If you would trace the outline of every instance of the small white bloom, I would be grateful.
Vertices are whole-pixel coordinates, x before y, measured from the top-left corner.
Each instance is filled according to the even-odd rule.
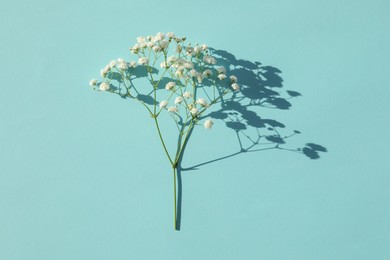
[[[167,68],[168,66],[168,64],[164,61],[160,63],[160,67],[163,68]]]
[[[218,73],[221,74],[226,74],[226,68],[222,66],[221,66],[217,68]]]
[[[202,44],[201,46],[203,50],[204,51],[208,49],[208,46],[206,44]]]
[[[141,57],[138,59],[138,63],[141,65],[145,65],[150,61],[145,57]]]
[[[92,79],[89,81],[89,85],[92,86],[96,86],[97,82],[97,80],[96,79]]]
[[[174,38],[175,36],[176,35],[172,32],[167,32],[166,35],[168,38]]]
[[[190,109],[190,113],[194,116],[196,116],[198,113],[198,109],[196,107],[192,107],[194,108]]]
[[[115,59],[114,61],[113,59],[111,62],[110,60],[109,67],[111,68],[115,67],[116,63]]]
[[[145,42],[146,38],[142,36],[138,36],[140,37],[137,37],[137,43],[141,43]]]
[[[131,53],[133,54],[137,54],[139,52],[140,48],[139,44],[135,44],[134,46],[130,47]]]
[[[163,49],[159,46],[153,46],[152,50],[153,48],[153,51],[158,52],[159,52]]]
[[[139,44],[140,48],[144,49],[145,48],[149,45],[148,44],[147,42],[143,42]]]
[[[216,64],[216,59],[213,57],[209,55],[204,55],[203,60],[204,62],[212,65]]]
[[[228,77],[224,74],[220,74],[216,77],[218,77],[218,79],[223,80],[227,78]]]
[[[240,90],[240,86],[236,83],[234,83],[230,86],[236,91],[239,91]]]
[[[165,87],[166,90],[172,90],[176,85],[176,83],[172,81],[168,83],[167,83]]]
[[[178,108],[176,106],[172,106],[168,108],[168,111],[174,113],[178,112]]]
[[[205,129],[211,129],[214,123],[211,119],[207,119],[206,121],[205,119],[204,125]]]
[[[184,92],[183,95],[184,98],[188,99],[192,96],[190,92],[188,91],[186,92]]]
[[[159,103],[159,107],[161,108],[165,108],[168,104],[168,101],[167,100],[163,100]]]
[[[202,50],[203,49],[199,46],[195,46],[194,48],[194,52],[197,54],[199,54]]]
[[[181,53],[182,49],[182,47],[179,43],[176,47],[175,52],[177,53]]]
[[[153,41],[149,41],[148,43],[147,41],[147,47],[152,48],[154,46],[154,42]]]
[[[203,74],[204,77],[208,77],[212,75],[213,74],[211,70],[209,69],[208,69],[204,71]]]
[[[190,46],[187,46],[186,49],[186,54],[188,55],[192,55],[193,51],[194,53],[194,48]]]
[[[237,82],[237,77],[233,75],[231,76],[230,77],[230,81],[233,83]]]
[[[118,67],[120,70],[124,70],[123,71],[128,69],[128,64],[125,62],[121,62],[119,64],[118,62]]]
[[[132,61],[129,63],[129,67],[135,68],[137,65],[138,64],[134,61]]]
[[[196,77],[199,84],[201,84],[203,80],[203,76],[202,73],[198,72],[197,74],[196,72]]]
[[[108,83],[104,82],[102,82],[99,86],[99,90],[104,91],[106,91],[110,89],[110,85]]]
[[[208,107],[208,103],[206,102],[205,98],[198,98],[196,102],[198,104],[204,107]]]
[[[166,49],[168,47],[169,43],[167,40],[164,40],[160,41],[160,46],[164,49]]]
[[[186,38],[174,37],[174,40],[178,43],[183,42],[185,39]]]
[[[191,76],[196,77],[197,73],[198,72],[194,69],[193,68],[190,72]]]
[[[109,65],[106,65],[108,66],[104,66],[106,67],[102,69],[100,73],[103,78],[105,78],[108,73],[110,70],[111,69]]]
[[[118,58],[117,61],[119,63],[125,62],[126,61],[122,58]]]
[[[194,63],[190,61],[186,61],[184,64],[184,67],[188,69],[193,69],[194,67]]]
[[[178,57],[173,56],[169,56],[171,57],[167,57],[169,58],[167,59],[169,63],[173,63],[176,62],[177,58]]]
[[[177,104],[181,104],[183,100],[184,99],[180,96],[179,96],[175,98],[175,102],[173,103]]]
[[[160,32],[159,33],[158,32],[154,38],[154,41],[160,41],[164,39],[165,37],[164,33]]]

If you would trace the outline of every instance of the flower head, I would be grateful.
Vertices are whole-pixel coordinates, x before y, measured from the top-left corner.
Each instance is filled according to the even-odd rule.
[[[166,90],[170,90],[174,89],[174,88],[176,85],[176,83],[172,81],[168,83],[167,83],[165,87]]]
[[[125,62],[119,62],[118,64],[118,68],[123,71],[128,69],[128,64]]]
[[[176,106],[172,106],[168,108],[168,111],[173,113],[177,113],[178,112],[178,108]]]
[[[209,55],[205,55],[203,58],[203,60],[204,62],[212,65],[216,64],[216,59],[213,57]]]
[[[204,107],[208,107],[208,104],[205,98],[198,98],[196,101],[196,103]]]
[[[97,84],[97,80],[96,79],[92,79],[89,81],[89,85],[92,86],[96,86]]]
[[[208,120],[205,120],[204,124],[204,128],[207,129],[211,129],[214,123],[211,119],[206,119]]]
[[[195,107],[194,107],[190,109],[190,113],[194,116],[196,116],[198,113],[198,109]]]
[[[99,90],[104,91],[106,91],[110,89],[110,87],[109,83],[103,82],[99,85]]]
[[[177,104],[181,104],[183,100],[183,97],[179,96],[178,95],[175,99],[175,102],[173,103]]]
[[[237,82],[237,77],[233,75],[231,76],[230,77],[230,81],[233,83]]]
[[[228,77],[224,74],[220,74],[217,76],[219,80],[223,80],[227,78]]]
[[[230,86],[234,89],[232,90],[239,91],[240,90],[240,86],[236,83],[234,83]]]
[[[163,100],[159,103],[159,107],[161,108],[165,108],[168,104],[168,101],[167,100]]]
[[[184,98],[188,99],[192,96],[190,92],[188,91],[186,92],[184,92],[183,95]]]
[[[222,66],[221,66],[217,68],[218,73],[221,74],[226,74],[226,68]]]
[[[145,65],[150,61],[145,57],[141,57],[138,59],[138,63],[141,65]]]
[[[135,68],[137,65],[138,64],[134,61],[132,61],[129,63],[129,67]]]

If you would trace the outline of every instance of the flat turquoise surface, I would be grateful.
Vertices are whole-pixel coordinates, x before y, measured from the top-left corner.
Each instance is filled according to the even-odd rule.
[[[9,1],[1,4],[0,17],[0,258],[5,260],[144,259],[294,259],[390,260],[390,169],[389,165],[390,87],[390,1],[191,1],[151,1]],[[263,118],[275,120],[284,124],[280,134],[287,135],[298,129],[301,133],[288,139],[283,146],[289,149],[306,148],[306,153],[319,159],[311,159],[300,152],[277,149],[243,153],[200,166],[196,170],[183,172],[182,230],[173,231],[172,175],[157,136],[153,122],[139,104],[109,94],[92,91],[88,84],[89,79],[99,76],[100,69],[113,58],[129,57],[128,49],[139,35],[155,34],[170,31],[186,36],[190,42],[199,42],[233,54],[236,58],[278,68],[284,86],[277,90],[300,92],[300,96],[288,100],[292,105],[287,109],[261,109],[257,112]],[[217,119],[212,130],[195,129],[183,161],[183,167],[190,167],[239,152],[240,148],[234,131]]]

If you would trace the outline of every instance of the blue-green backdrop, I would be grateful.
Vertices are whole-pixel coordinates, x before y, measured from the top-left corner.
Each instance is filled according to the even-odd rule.
[[[390,168],[388,162],[390,139],[387,129],[390,121],[389,113],[390,3],[386,1],[307,1],[218,1],[46,1],[2,1],[0,16],[0,258],[5,260],[86,259],[381,259],[390,259]],[[293,106],[287,110],[262,110],[261,116],[284,122],[287,131],[296,129],[302,132],[286,144],[294,148],[313,142],[326,148],[315,161],[295,152],[273,150],[243,154],[205,165],[194,171],[183,172],[183,194],[182,231],[173,231],[172,176],[152,122],[140,105],[108,94],[91,91],[88,83],[111,58],[128,57],[128,48],[139,35],[153,34],[160,31],[172,31],[194,42],[205,42],[214,47],[228,51],[238,58],[273,66],[282,71],[284,89],[298,91],[303,95],[290,101]],[[234,133],[218,120],[211,132],[198,128],[191,140],[182,165],[190,166],[239,151]]]

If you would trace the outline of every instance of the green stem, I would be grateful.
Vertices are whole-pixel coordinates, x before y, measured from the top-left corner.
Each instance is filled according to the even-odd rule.
[[[154,119],[155,123],[159,136],[159,137],[163,146],[165,152],[171,164],[173,165],[173,162],[166,147],[165,143],[162,136],[158,122],[157,118],[155,116]]]
[[[177,209],[176,196],[177,198],[176,191],[176,167],[173,167],[173,172],[174,186],[173,184],[174,188],[174,229],[177,230]]]

